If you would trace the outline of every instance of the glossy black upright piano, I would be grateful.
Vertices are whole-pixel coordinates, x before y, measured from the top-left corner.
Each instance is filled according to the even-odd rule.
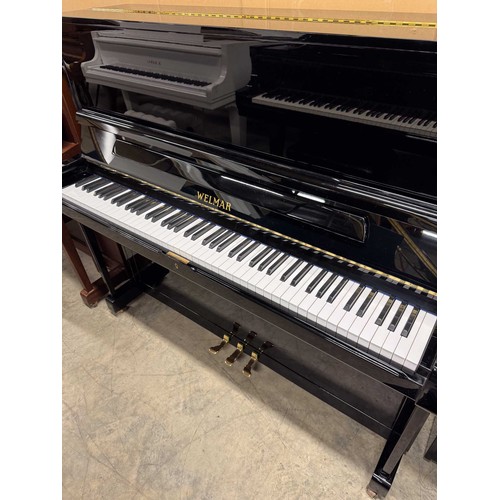
[[[436,266],[437,222],[436,215],[436,42],[306,33],[63,18],[63,67],[70,79],[82,133],[82,156],[63,165],[63,213],[79,223],[110,293],[106,301],[113,311],[122,310],[138,293],[149,293],[185,314],[221,337],[209,351],[231,364],[238,362],[249,377],[256,363],[262,363],[387,439],[367,491],[383,497],[393,482],[401,457],[409,448],[429,415],[436,413],[437,375],[436,361],[437,319]],[[95,235],[103,234],[121,245],[127,258],[128,279],[119,285],[110,281]]]

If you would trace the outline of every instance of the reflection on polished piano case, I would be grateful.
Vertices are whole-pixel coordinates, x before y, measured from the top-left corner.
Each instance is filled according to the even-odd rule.
[[[127,257],[128,279],[118,286],[110,282],[108,304],[114,312],[122,309],[137,295],[146,291],[192,318],[222,338],[209,351],[252,377],[255,364],[261,362],[387,439],[367,491],[384,496],[392,484],[400,461],[430,413],[436,413],[437,374],[436,361],[437,318],[436,269],[436,46],[435,42],[300,33],[64,18],[62,40],[93,40],[94,48],[84,62],[69,69],[81,107],[77,114],[82,131],[82,156],[63,170],[63,213],[79,222],[90,245],[100,233],[121,244]],[[97,247],[94,256],[105,281],[109,278]]]

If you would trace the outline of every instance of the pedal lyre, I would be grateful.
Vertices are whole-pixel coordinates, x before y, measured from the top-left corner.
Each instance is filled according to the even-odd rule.
[[[253,339],[257,334],[251,330],[243,342],[238,342],[236,350],[227,358],[226,357],[225,363],[230,366],[237,360],[243,351],[245,346],[246,345],[253,340]]]
[[[220,344],[217,345],[209,348],[209,353],[210,351],[213,355],[219,352],[224,346],[230,342],[232,336],[237,333],[238,330],[240,325],[237,322],[233,323],[233,328],[230,334],[224,334],[223,339]]]

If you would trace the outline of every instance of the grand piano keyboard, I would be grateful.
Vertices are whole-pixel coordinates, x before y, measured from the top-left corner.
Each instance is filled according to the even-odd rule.
[[[261,93],[253,97],[252,103],[276,108],[334,118],[369,125],[378,126],[436,140],[437,134],[437,119],[431,112],[422,116],[422,110],[415,110],[398,106],[391,106],[387,104],[372,103],[365,101],[296,90],[284,89],[278,89]]]
[[[334,272],[324,269],[290,254],[223,227],[217,224],[97,175],[92,175],[64,188],[63,200],[87,211],[155,245],[173,252],[193,263],[214,273],[299,318],[397,367],[413,373],[418,367],[437,323],[436,315],[423,309]]]

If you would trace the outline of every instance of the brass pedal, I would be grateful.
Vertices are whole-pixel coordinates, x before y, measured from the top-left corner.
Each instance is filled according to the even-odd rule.
[[[236,350],[227,358],[226,357],[225,363],[230,366],[238,359],[243,351],[245,346],[253,340],[257,334],[251,330],[243,342],[238,342]]]
[[[225,345],[229,343],[232,336],[237,333],[238,330],[240,326],[237,322],[233,323],[233,328],[231,332],[231,333],[223,335],[223,341],[222,339],[221,343],[215,346],[209,348],[209,352],[213,354],[217,354]]]
[[[273,346],[272,342],[266,341],[259,347],[258,351],[252,351],[250,358],[251,358],[247,364],[243,369],[242,371],[245,376],[250,377],[251,377],[252,373],[252,369],[253,367],[257,362],[260,356],[264,350]]]

